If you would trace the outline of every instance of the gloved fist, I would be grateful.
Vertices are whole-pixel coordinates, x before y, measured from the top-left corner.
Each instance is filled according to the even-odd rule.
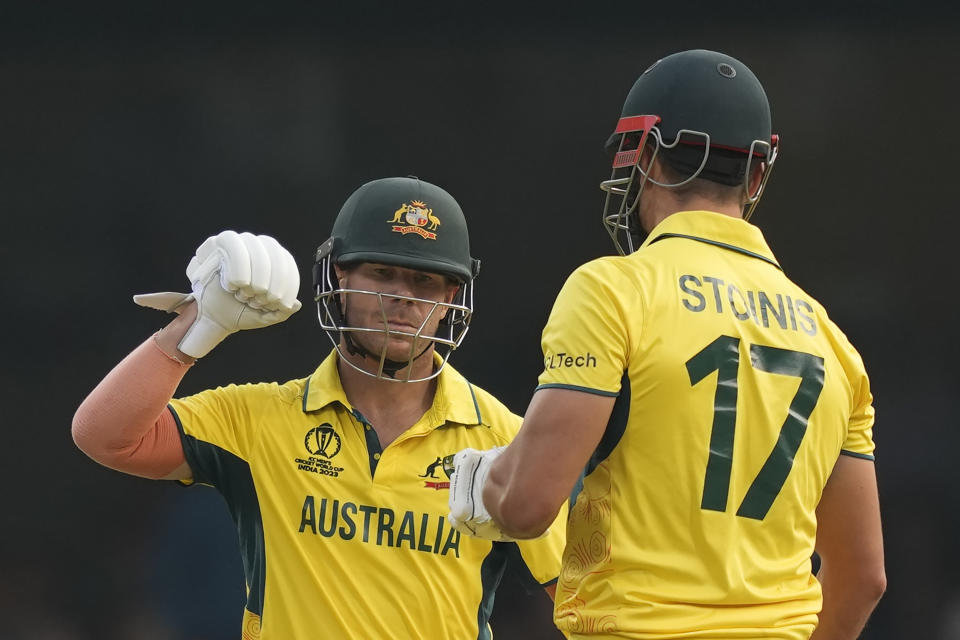
[[[142,306],[173,312],[192,300],[197,300],[198,316],[178,345],[179,351],[197,359],[205,355],[227,336],[239,330],[258,328],[281,322],[300,309],[301,304],[296,298],[299,291],[299,273],[293,256],[272,237],[226,230],[202,243],[185,270],[193,292],[188,294],[169,292],[135,295],[133,301]]]
[[[454,470],[450,478],[449,509],[448,522],[455,529],[472,536],[494,541],[513,541],[514,539],[503,533],[493,521],[483,502],[483,489],[493,462],[500,456],[505,447],[496,448],[480,451],[471,448],[463,449],[453,457]]]

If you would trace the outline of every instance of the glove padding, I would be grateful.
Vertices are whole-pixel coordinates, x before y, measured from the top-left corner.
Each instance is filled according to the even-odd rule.
[[[259,328],[282,322],[302,307],[296,297],[299,291],[299,273],[292,255],[272,237],[226,230],[202,243],[185,269],[193,290],[190,294],[169,292],[135,295],[134,300],[138,305],[176,313],[179,308],[193,300],[198,302],[198,316],[178,345],[180,351],[194,358],[203,357],[227,336],[239,330]]]
[[[500,456],[505,447],[498,447],[481,451],[470,448],[464,449],[454,455],[453,462],[454,470],[450,477],[449,507],[448,522],[453,528],[474,537],[495,541],[506,542],[515,540],[502,532],[493,521],[483,502],[483,489],[493,462]]]

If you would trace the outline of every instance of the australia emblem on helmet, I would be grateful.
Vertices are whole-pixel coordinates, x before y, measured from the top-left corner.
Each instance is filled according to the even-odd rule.
[[[436,231],[440,225],[440,220],[433,213],[433,209],[428,207],[423,201],[414,200],[403,204],[395,211],[392,219],[387,221],[392,224],[392,231],[403,234],[414,233],[426,239],[436,240]]]

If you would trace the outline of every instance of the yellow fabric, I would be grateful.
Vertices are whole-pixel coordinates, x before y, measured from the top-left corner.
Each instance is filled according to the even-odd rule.
[[[539,388],[569,388],[619,397],[599,454],[570,513],[563,569],[557,590],[556,623],[571,637],[804,639],[813,632],[822,600],[819,584],[810,572],[816,532],[815,508],[840,451],[872,459],[872,395],[861,358],[819,304],[780,271],[759,229],[742,220],[703,211],[674,213],[655,228],[641,248],[631,256],[600,258],[581,267],[565,283],[542,335],[545,367]],[[761,502],[750,489],[769,456],[784,472],[782,486],[773,480],[768,511],[744,515]],[[716,433],[732,433],[732,453],[716,440],[711,491],[706,490],[715,415],[721,423]],[[783,443],[774,449],[781,433],[796,433],[799,424],[802,435],[791,465]],[[724,363],[728,383],[717,387],[721,375],[711,358]],[[663,234],[697,236],[697,240]]]
[[[170,402],[182,428],[184,447],[196,482],[215,485],[241,515],[239,525],[249,592],[243,637],[270,640],[309,638],[487,638],[489,611],[481,610],[507,557],[517,551],[524,562],[511,564],[511,570],[529,568],[531,583],[547,584],[557,579],[564,540],[565,512],[545,539],[497,545],[458,534],[446,522],[449,483],[440,460],[466,447],[481,449],[508,444],[519,428],[521,419],[480,388],[474,387],[448,364],[439,375],[434,404],[419,421],[382,451],[367,421],[347,401],[337,373],[337,356],[333,351],[310,377],[281,384],[231,385]],[[257,533],[249,522],[259,516],[262,526],[262,550],[256,551]]]

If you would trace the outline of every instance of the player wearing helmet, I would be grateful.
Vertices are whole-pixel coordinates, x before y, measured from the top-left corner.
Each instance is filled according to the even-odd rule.
[[[447,192],[431,184],[404,178],[390,178],[364,185],[349,197],[337,218],[331,236],[317,251],[314,273],[314,287],[320,321],[344,362],[356,371],[383,380],[419,382],[436,377],[454,349],[461,343],[469,327],[473,301],[473,280],[479,270],[480,262],[470,257],[467,228],[458,204]],[[427,295],[427,299],[396,294],[387,298],[357,286],[358,277],[366,283],[384,273],[412,271],[431,274],[430,279],[421,275],[411,292]],[[431,356],[438,351],[440,366],[435,366]],[[434,289],[443,294],[435,301]]]
[[[298,309],[299,276],[293,257],[272,238],[226,231],[203,242],[187,269],[193,292],[136,296],[140,304],[180,314],[118,364],[78,408],[72,431],[77,445],[99,463],[133,475],[213,486],[224,496],[237,526],[247,586],[242,638],[282,640],[313,637],[356,638],[488,637],[493,595],[508,557],[531,586],[543,585],[552,593],[563,545],[562,526],[543,539],[518,543],[472,539],[451,528],[444,517],[448,484],[441,461],[463,447],[503,447],[515,435],[521,419],[445,363],[467,332],[473,310],[472,289],[480,263],[471,257],[466,222],[458,203],[443,189],[415,178],[388,178],[364,184],[343,204],[329,239],[318,248],[314,270],[315,297],[321,323],[335,347],[310,376],[278,384],[231,385],[172,400],[189,366],[232,332],[279,323]]]
[[[573,272],[558,296],[542,338],[545,367],[517,438],[505,451],[465,451],[457,453],[450,495],[451,522],[474,535],[528,537],[539,534],[572,495],[564,563],[557,591],[555,621],[570,638],[703,639],[855,639],[886,586],[874,463],[872,394],[861,358],[821,305],[786,277],[758,228],[748,223],[779,152],[765,93],[753,73],[741,61],[713,51],[692,50],[665,57],[646,70],[631,89],[611,140],[613,174],[600,186],[608,194],[602,218],[621,255],[592,261]],[[814,577],[811,558],[816,550],[822,562]]]

